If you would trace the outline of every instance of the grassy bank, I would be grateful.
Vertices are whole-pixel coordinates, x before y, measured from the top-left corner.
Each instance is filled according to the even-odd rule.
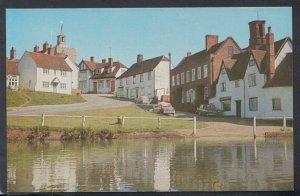
[[[6,93],[7,107],[9,107],[28,106],[33,105],[48,105],[67,104],[85,102],[85,100],[80,96],[76,96],[64,94],[55,93],[43,92],[20,91],[18,91],[6,90],[8,91]]]
[[[145,131],[149,131],[184,130],[189,129],[190,131],[193,127],[193,121],[180,120],[174,117],[168,116],[168,117],[175,120],[164,120],[167,116],[160,115],[146,111],[140,108],[136,107],[125,107],[123,108],[118,108],[95,110],[84,111],[64,113],[63,115],[82,116],[82,115],[93,116],[98,116],[98,118],[86,118],[86,123],[85,121],[86,128],[89,128],[97,132],[101,130],[107,130],[115,132],[120,131],[124,132]],[[45,117],[45,126],[47,126],[51,129],[56,129],[61,130],[66,128],[82,127],[82,118],[73,118],[51,117]],[[8,117],[7,122],[8,127],[11,129],[27,128],[39,126],[41,123],[41,117]],[[154,119],[131,119],[127,118],[125,121],[125,126],[123,129],[120,124],[117,124],[117,119],[106,119],[100,117],[118,117],[116,116],[137,117],[145,117],[156,118]],[[161,129],[157,129],[157,118],[159,116],[161,117]],[[206,126],[203,122],[197,121],[197,128],[201,128]]]

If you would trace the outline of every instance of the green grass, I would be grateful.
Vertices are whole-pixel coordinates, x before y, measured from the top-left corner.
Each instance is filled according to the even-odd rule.
[[[64,113],[64,115],[76,115],[82,116],[83,114],[87,116],[100,116],[97,118],[86,118],[86,127],[94,130],[99,131],[103,129],[107,129],[111,131],[121,131],[125,132],[138,131],[167,131],[185,129],[193,129],[193,121],[179,120],[174,117],[169,116],[158,115],[144,110],[137,107],[125,107],[123,108],[118,108],[97,110],[83,111],[78,112]],[[82,126],[82,118],[74,118],[52,117],[45,117],[45,126],[52,128],[58,129],[80,127]],[[41,123],[41,117],[9,117],[7,120],[8,127],[17,127],[21,128],[39,126]],[[123,129],[120,124],[116,124],[117,119],[105,119],[99,118],[102,117],[116,117],[120,115],[123,115],[127,117],[151,117],[156,119],[125,119],[125,126]],[[160,116],[161,118],[161,129],[157,129],[157,117]],[[205,124],[203,122],[197,121],[197,128],[205,127]],[[165,120],[162,118],[167,118],[167,117],[175,120]]]
[[[20,91],[15,91],[7,90],[7,107],[29,106],[32,105],[48,105],[67,104],[85,102],[85,100],[80,96],[76,96],[64,94],[45,92],[40,92]]]

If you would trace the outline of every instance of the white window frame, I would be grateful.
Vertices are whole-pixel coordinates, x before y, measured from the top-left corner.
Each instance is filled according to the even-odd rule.
[[[207,78],[208,76],[208,65],[204,65],[204,74],[203,78]]]
[[[250,59],[248,65],[249,63],[249,67],[255,66],[255,60],[254,59]]]
[[[180,74],[175,75],[177,76],[176,79],[176,84],[179,85],[180,85]]]
[[[200,65],[197,69],[197,79],[201,79],[202,77],[201,71],[201,67]]]
[[[204,99],[205,101],[208,97],[208,87],[204,87]]]
[[[186,71],[186,83],[190,82],[190,71],[188,71],[190,70]]]
[[[50,84],[49,86],[49,82],[46,81],[42,81],[42,87],[45,88],[49,88]]]
[[[236,88],[240,87],[240,80],[235,80],[235,86]]]
[[[195,81],[196,72],[195,69],[192,69],[192,81]]]
[[[279,98],[272,98],[272,110],[274,111],[278,111],[282,110],[282,108],[281,99]],[[276,101],[278,101],[280,102],[276,104]],[[278,104],[280,105],[277,105]]]
[[[62,70],[61,71],[61,75],[62,77],[66,77],[67,76],[67,72]]]
[[[248,77],[248,86],[251,87],[256,86],[256,74],[255,73],[253,74],[249,74]]]
[[[111,81],[110,80],[106,80],[106,88],[111,88]]]
[[[175,86],[175,76],[173,74],[172,79],[172,86]]]
[[[181,78],[180,81],[181,79],[181,84],[184,84],[184,78],[185,72],[182,72],[181,74]]]
[[[222,82],[224,83],[220,83],[220,91],[222,92],[226,92],[226,82]]]
[[[152,80],[152,71],[151,71],[149,72],[148,73],[148,80]]]
[[[249,99],[249,111],[258,111],[258,97],[252,97],[250,98]]]
[[[133,78],[133,84],[136,84],[136,75],[134,75]]]
[[[140,74],[140,82],[141,82],[145,81],[143,79],[143,74],[144,73]]]
[[[65,83],[60,83],[60,89],[66,90],[67,84]]]
[[[43,68],[43,74],[49,75],[50,74],[50,70],[46,68]]]

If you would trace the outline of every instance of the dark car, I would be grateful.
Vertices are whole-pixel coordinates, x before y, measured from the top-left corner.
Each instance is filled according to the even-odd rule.
[[[197,112],[199,115],[212,116],[219,116],[223,114],[223,111],[219,110],[212,104],[202,104],[198,109],[197,107]]]
[[[174,107],[172,107],[171,103],[164,102],[160,102],[159,104],[154,106],[152,111],[155,113],[166,114],[166,115],[171,114],[174,116],[175,115],[175,111]]]

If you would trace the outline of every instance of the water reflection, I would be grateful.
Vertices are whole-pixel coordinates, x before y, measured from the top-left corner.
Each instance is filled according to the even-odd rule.
[[[239,140],[191,139],[169,140],[165,139],[155,139],[151,140],[120,140],[100,142],[52,142],[44,144],[8,143],[8,188],[9,192],[58,191],[177,191],[220,191],[275,190],[293,190],[293,139],[280,140],[260,139]]]

